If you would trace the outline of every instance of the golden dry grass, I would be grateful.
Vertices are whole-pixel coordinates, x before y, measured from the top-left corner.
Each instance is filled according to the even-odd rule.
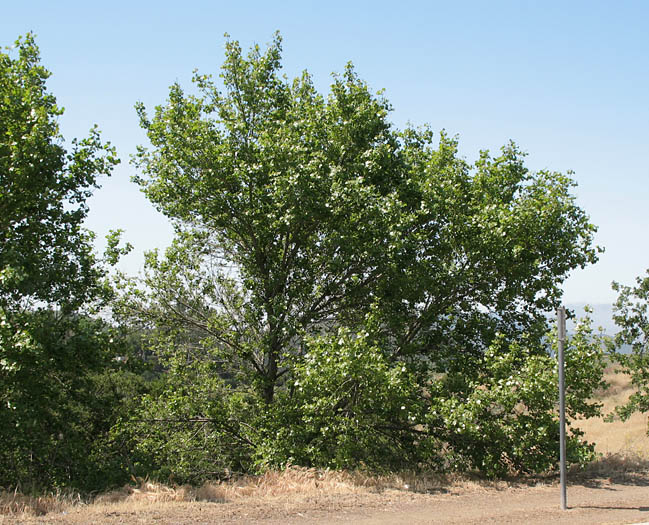
[[[281,471],[270,471],[260,476],[243,476],[236,480],[225,482],[207,483],[199,487],[183,486],[172,487],[159,483],[140,479],[136,486],[128,486],[101,494],[90,501],[84,501],[78,496],[53,495],[45,497],[33,498],[12,492],[0,492],[0,514],[18,516],[39,516],[52,512],[60,513],[75,507],[90,505],[93,514],[114,512],[123,513],[136,512],[153,507],[160,509],[172,504],[198,502],[244,504],[248,502],[276,507],[283,505],[294,507],[316,500],[331,500],[340,496],[396,495],[404,492],[421,494],[443,492],[455,489],[462,492],[485,490],[491,488],[506,489],[510,483],[502,481],[475,480],[462,475],[418,474],[408,472],[386,475],[371,475],[360,472],[337,471],[291,467]]]
[[[605,422],[603,418],[594,418],[587,420],[575,422],[576,426],[585,432],[585,439],[596,444],[596,451],[606,456],[619,454],[649,458],[649,437],[647,433],[648,414],[635,413],[626,421],[621,421],[617,419],[611,423]],[[606,379],[610,386],[606,392],[600,393],[599,399],[603,404],[603,414],[611,414],[615,407],[624,404],[629,398],[633,391],[629,376],[617,372],[616,367],[610,367],[606,372]]]
[[[61,512],[70,507],[82,503],[82,499],[79,493],[73,492],[53,492],[45,495],[37,496],[33,496],[25,495],[17,491],[0,491],[0,515],[20,515],[39,516],[54,512]]]
[[[449,487],[459,487],[478,490],[485,486],[492,487],[506,482],[473,480],[461,475],[427,474],[405,472],[386,475],[372,475],[361,472],[337,471],[298,467],[293,466],[281,471],[271,471],[259,476],[242,476],[235,481],[207,483],[199,487],[184,486],[172,487],[158,483],[141,480],[135,488],[129,486],[103,494],[94,499],[93,504],[111,504],[123,502],[157,502],[182,501],[186,502],[201,501],[224,503],[229,502],[237,502],[253,499],[257,501],[307,499],[315,495],[365,494],[407,490],[411,492],[424,493],[436,492]]]

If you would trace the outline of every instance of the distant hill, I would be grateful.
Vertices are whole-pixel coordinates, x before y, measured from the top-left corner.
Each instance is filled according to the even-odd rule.
[[[613,309],[611,304],[593,304],[589,305],[593,311],[590,315],[593,320],[593,327],[597,330],[600,326],[606,335],[613,336],[619,331],[613,320]],[[565,307],[574,311],[577,318],[585,316],[584,308],[587,303],[568,303]],[[625,354],[631,352],[631,346],[625,344],[620,349],[621,353]],[[569,321],[567,324],[567,330],[570,334],[574,327],[574,323]]]

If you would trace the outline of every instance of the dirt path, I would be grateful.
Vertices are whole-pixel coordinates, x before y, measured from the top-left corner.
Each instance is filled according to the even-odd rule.
[[[568,511],[559,510],[559,492],[557,484],[549,485],[472,489],[454,488],[445,493],[423,494],[392,490],[377,494],[326,495],[302,500],[280,499],[273,501],[238,503],[170,502],[157,502],[130,507],[125,505],[76,507],[65,513],[51,514],[42,517],[18,518],[0,517],[0,524],[91,524],[96,525],[131,524],[151,525],[174,524],[180,525],[233,523],[275,525],[335,524],[342,523],[365,525],[404,524],[533,524],[564,523],[573,525],[586,524],[627,524],[649,522],[649,477],[635,477],[625,480],[594,479],[573,484],[568,489]]]
[[[544,524],[548,523],[585,524],[627,524],[649,521],[649,487],[640,485],[624,485],[602,482],[595,486],[571,486],[568,493],[568,511],[559,510],[559,487],[539,487],[478,494],[464,494],[456,496],[440,496],[429,501],[368,513],[358,512],[318,520],[320,524],[345,522],[361,525],[372,525],[402,523],[407,524]]]

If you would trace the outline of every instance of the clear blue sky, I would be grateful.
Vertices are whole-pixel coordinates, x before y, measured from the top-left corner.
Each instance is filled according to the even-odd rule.
[[[596,266],[573,274],[565,286],[565,302],[611,303],[615,296],[609,287],[612,280],[630,283],[649,266],[649,36],[649,2],[548,1],[400,2],[373,1],[195,2],[141,1],[82,2],[50,1],[3,2],[0,20],[0,45],[8,45],[27,30],[36,33],[44,64],[54,73],[48,85],[66,111],[60,122],[65,138],[82,137],[97,122],[105,138],[116,145],[123,162],[92,200],[88,226],[102,236],[111,228],[122,228],[137,250],[124,261],[124,269],[133,274],[142,266],[142,250],[166,246],[172,235],[167,222],[144,199],[129,178],[136,172],[128,161],[137,144],[146,143],[132,106],[140,99],[149,107],[164,101],[169,84],[177,80],[188,86],[193,68],[217,74],[223,57],[225,31],[246,46],[270,41],[275,30],[280,30],[284,39],[284,67],[290,77],[308,68],[321,90],[327,90],[332,72],[341,70],[350,59],[373,90],[384,89],[394,108],[392,118],[397,126],[426,123],[460,136],[461,153],[471,161],[481,148],[495,150],[512,138],[529,154],[528,164],[532,169],[575,170],[577,200],[600,228],[596,242],[607,249]]]

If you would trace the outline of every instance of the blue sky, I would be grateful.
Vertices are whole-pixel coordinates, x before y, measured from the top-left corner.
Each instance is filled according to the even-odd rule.
[[[140,99],[150,108],[165,100],[169,84],[178,81],[188,86],[194,67],[205,73],[217,73],[223,58],[225,31],[245,47],[270,41],[275,30],[280,30],[284,40],[284,69],[289,77],[307,68],[322,91],[327,90],[332,72],[341,71],[348,60],[375,91],[382,88],[395,109],[391,117],[396,125],[429,123],[433,129],[459,135],[462,155],[473,161],[481,148],[495,150],[512,138],[527,153],[531,169],[574,170],[578,202],[600,228],[596,242],[607,249],[596,266],[575,272],[564,286],[566,303],[610,303],[616,298],[609,285],[613,279],[629,284],[649,266],[649,124],[649,2],[546,1],[370,2],[216,2],[81,2],[51,1],[5,2],[0,20],[0,45],[8,45],[27,30],[36,33],[44,64],[54,73],[48,85],[66,111],[60,122],[65,138],[83,137],[95,122],[116,147],[123,162],[92,199],[88,226],[102,236],[111,228],[123,228],[136,250],[123,261],[123,269],[133,274],[141,267],[143,250],[165,246],[171,238],[171,229],[129,180],[136,170],[127,161],[137,145],[146,143],[132,106]]]

